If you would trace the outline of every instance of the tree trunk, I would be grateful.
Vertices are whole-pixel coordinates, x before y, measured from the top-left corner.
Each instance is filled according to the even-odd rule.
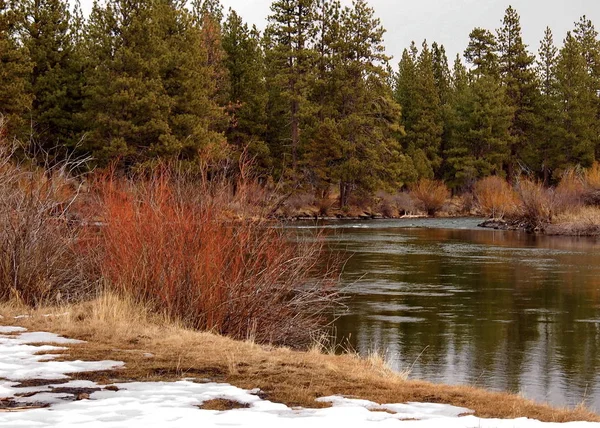
[[[296,173],[297,165],[297,154],[299,142],[299,117],[298,119],[299,108],[298,101],[292,101],[291,108],[291,137],[292,141],[291,145],[292,157],[292,171]]]

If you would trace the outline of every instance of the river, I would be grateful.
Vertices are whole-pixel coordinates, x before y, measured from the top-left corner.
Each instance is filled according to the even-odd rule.
[[[336,322],[336,335],[339,342],[363,354],[376,350],[385,354],[395,370],[410,370],[409,377],[447,384],[467,384],[494,390],[518,393],[538,401],[560,406],[574,406],[583,402],[595,411],[600,411],[600,241],[588,238],[535,236],[513,231],[498,231],[476,228],[481,219],[417,219],[347,222],[299,226],[303,228],[322,228],[330,250],[348,256],[342,278],[348,296],[347,309]]]

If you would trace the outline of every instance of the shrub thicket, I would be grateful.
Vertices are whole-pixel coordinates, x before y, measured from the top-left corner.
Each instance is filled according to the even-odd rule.
[[[253,338],[259,342],[299,346],[309,344],[312,335],[321,328],[336,295],[331,276],[319,271],[323,245],[317,240],[304,241],[292,240],[284,229],[273,227],[261,219],[231,221],[223,214],[234,201],[238,206],[249,202],[244,193],[248,186],[238,183],[235,193],[225,181],[189,183],[163,171],[148,179],[132,181],[107,181],[100,198],[107,224],[101,234],[101,271],[110,289],[148,305],[191,328],[212,331],[240,339]]]
[[[428,215],[433,216],[437,214],[444,206],[447,200],[450,196],[450,191],[443,182],[426,179],[422,179],[410,189],[410,195],[418,209],[425,211]]]

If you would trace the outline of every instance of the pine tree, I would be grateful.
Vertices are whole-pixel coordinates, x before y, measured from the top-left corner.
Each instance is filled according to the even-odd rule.
[[[559,167],[562,156],[559,143],[560,137],[559,99],[558,101],[556,71],[558,50],[555,46],[551,29],[546,28],[538,53],[537,74],[540,85],[541,95],[537,113],[539,124],[534,152],[528,155],[536,169],[541,169],[543,182],[548,185],[552,177],[552,171]]]
[[[76,34],[68,2],[64,0],[26,0],[23,5],[22,41],[28,50],[33,67],[30,79],[33,100],[31,116],[32,120],[32,137],[36,144],[50,155],[63,156],[67,149],[74,146],[80,134],[80,127],[76,117],[82,110],[82,88],[83,82],[81,76],[82,67],[81,60],[76,51]]]
[[[310,109],[308,102],[308,95],[310,86],[313,79],[315,52],[310,44],[315,34],[314,19],[316,0],[275,0],[271,6],[271,14],[268,18],[269,25],[266,30],[266,36],[269,42],[267,54],[268,68],[271,74],[269,84],[273,86],[272,90],[276,92],[275,98],[287,105],[283,115],[278,117],[272,116],[272,125],[276,122],[283,124],[283,130],[276,136],[284,139],[269,142],[273,148],[272,152],[280,157],[281,170],[285,173],[287,168],[291,168],[291,173],[296,174],[299,157],[303,124]]]
[[[451,72],[449,68],[448,59],[446,55],[445,47],[434,42],[432,45],[432,59],[434,79],[441,105],[445,105],[449,102],[451,87],[451,78],[452,80]]]
[[[443,129],[439,153],[442,159],[441,166],[438,173],[439,178],[445,176],[447,168],[446,161],[444,154],[449,146],[451,138],[452,128],[451,130],[452,112],[451,100],[452,98],[452,73],[449,67],[447,58],[444,46],[433,43],[432,47],[434,76],[440,104],[441,122]]]
[[[214,82],[214,93],[210,96],[221,106],[227,106],[229,99],[229,81],[228,70],[226,64],[226,53],[223,46],[222,38],[223,7],[219,0],[194,0],[192,3],[192,11],[194,20],[200,31],[201,44],[206,56],[206,64],[210,67],[211,77]],[[223,123],[214,127],[220,130],[224,129],[225,124]]]
[[[596,117],[594,94],[589,91],[589,75],[587,71],[587,65],[582,46],[572,34],[568,32],[559,56],[556,68],[557,86],[561,108],[560,112],[561,118],[561,151],[564,157],[561,161],[562,167],[578,165],[589,167],[595,158],[595,127],[597,122]]]
[[[213,129],[214,124],[227,121],[224,113],[211,98],[215,90],[215,82],[210,79],[211,71],[201,40],[201,35],[183,1],[160,0],[150,3],[143,1],[112,0],[104,7],[95,4],[86,31],[88,69],[87,67],[86,120],[93,126],[86,143],[101,164],[119,157],[123,166],[128,167],[150,162],[157,158],[177,159],[194,162],[200,155],[211,158],[222,155],[225,149],[223,136]]]
[[[230,97],[229,102],[233,110],[231,123],[227,134],[229,142],[233,144],[240,151],[247,151],[248,155],[255,159],[256,166],[264,175],[271,166],[270,151],[264,140],[266,132],[266,106],[268,98],[264,77],[264,56],[261,46],[260,35],[256,27],[250,28],[235,11],[231,10],[223,27],[223,47],[226,53],[226,58],[225,62],[230,80]]]
[[[576,25],[574,35],[581,48],[584,57],[586,62],[586,66],[588,77],[588,84],[590,93],[594,94],[594,107],[596,111],[596,116],[597,120],[594,129],[593,143],[596,149],[596,159],[600,159],[600,41],[598,38],[598,34],[592,22],[584,15]]]
[[[402,107],[402,121],[406,134],[402,139],[403,145],[406,151],[411,157],[419,177],[433,178],[441,164],[440,149],[443,130],[441,105],[434,72],[433,55],[425,41],[420,55],[413,41],[409,50],[405,50],[399,65],[399,70],[395,87],[395,99]]]
[[[409,145],[419,152],[425,154],[425,164],[418,170],[421,177],[433,178],[441,164],[440,152],[443,130],[441,104],[434,74],[432,53],[426,42],[423,42],[422,49],[416,64],[415,97],[413,104],[414,113],[417,119],[411,128],[406,128]]]
[[[328,18],[339,19],[339,24],[328,23],[329,33],[322,38],[328,42],[322,50],[327,53],[323,59],[328,62],[324,68],[329,74],[323,87],[326,93],[321,106],[319,126],[313,136],[311,148],[307,153],[310,165],[319,167],[319,176],[324,178],[325,182],[338,181],[340,188],[340,206],[347,205],[352,192],[369,192],[387,185],[398,185],[412,174],[409,158],[402,155],[396,136],[402,130],[399,126],[400,108],[393,100],[391,89],[387,84],[386,64],[388,59],[383,48],[384,29],[371,8],[362,0],[356,0],[351,7],[344,7],[338,15],[335,11],[339,9],[339,2],[328,3],[333,9],[323,8],[321,13],[328,14]],[[319,163],[319,157],[327,156],[327,161]]]
[[[502,175],[502,167],[508,156],[509,129],[513,112],[509,105],[506,95],[495,73],[496,68],[494,52],[489,49],[491,38],[486,37],[486,43],[480,43],[482,39],[480,32],[474,32],[471,47],[478,45],[482,49],[466,50],[465,57],[473,67],[470,74],[457,56],[453,70],[453,88],[451,105],[450,140],[445,154],[447,165],[445,174],[448,184],[455,189],[470,189],[477,179],[490,175]]]
[[[16,28],[20,20],[19,11],[11,7],[7,0],[0,0],[0,118],[2,127],[1,132],[10,137],[24,137],[31,107],[32,99],[29,88],[29,76],[32,68],[26,50],[17,41]]]
[[[476,28],[469,34],[469,44],[464,54],[465,58],[473,67],[474,73],[478,76],[483,75],[497,77],[499,72],[498,55],[497,56],[498,44],[495,36],[487,30],[480,28]]]
[[[537,118],[535,114],[538,90],[535,72],[533,67],[535,58],[527,52],[527,46],[523,43],[521,34],[520,17],[510,5],[505,14],[502,27],[498,30],[499,64],[500,78],[514,112],[511,129],[510,154],[505,167],[509,180],[513,179],[517,173],[517,166],[520,161],[524,161],[524,153],[534,147],[536,134]]]

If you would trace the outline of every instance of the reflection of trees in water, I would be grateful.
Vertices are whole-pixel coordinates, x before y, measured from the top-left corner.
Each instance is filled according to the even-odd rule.
[[[413,376],[442,382],[467,383],[524,393],[529,396],[561,404],[576,404],[586,392],[589,397],[598,387],[595,374],[599,368],[600,323],[580,320],[596,321],[600,312],[600,255],[589,240],[561,238],[534,237],[507,232],[439,230],[402,230],[395,232],[415,239],[391,246],[385,237],[373,240],[373,230],[354,232],[350,251],[358,251],[346,266],[350,275],[362,272],[367,275],[356,288],[366,294],[355,294],[350,306],[353,314],[338,322],[339,334],[353,333],[352,344],[362,353],[374,348],[386,350],[396,359],[399,370],[414,364]],[[414,317],[423,321],[386,322],[392,316]],[[371,234],[368,242],[361,241],[362,234]],[[598,401],[590,404],[600,407],[600,397],[592,397]],[[377,295],[378,287],[388,291]],[[407,307],[420,307],[411,312]]]

